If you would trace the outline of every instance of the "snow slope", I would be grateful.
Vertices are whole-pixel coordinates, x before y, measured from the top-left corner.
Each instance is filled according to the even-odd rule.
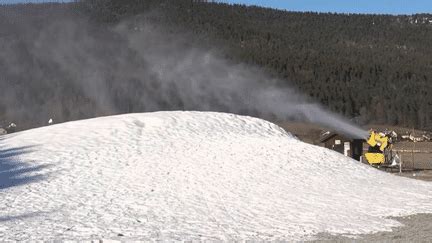
[[[432,213],[432,184],[389,175],[368,167],[334,152],[300,142],[275,125],[259,119],[228,114],[191,112],[156,112],[158,113],[133,114],[87,120],[56,125],[0,137],[0,241],[10,240],[99,239],[144,240],[208,239],[212,240],[303,240],[321,232],[352,234],[389,230],[400,223],[384,217],[407,215],[417,213]]]

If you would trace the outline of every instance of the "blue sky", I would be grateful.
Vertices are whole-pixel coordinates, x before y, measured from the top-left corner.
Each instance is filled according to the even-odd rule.
[[[270,7],[274,8],[285,9],[293,11],[303,11],[326,12],[351,13],[366,13],[389,14],[403,14],[426,13],[432,13],[432,0],[222,0],[222,2],[237,3]]]
[[[367,13],[390,14],[403,14],[426,13],[432,13],[432,0],[218,0],[222,2],[236,3],[269,7],[296,11],[332,12],[345,13]],[[0,0],[0,3],[7,4],[29,2],[43,2],[48,0]],[[59,1],[57,0],[49,0],[52,1]]]

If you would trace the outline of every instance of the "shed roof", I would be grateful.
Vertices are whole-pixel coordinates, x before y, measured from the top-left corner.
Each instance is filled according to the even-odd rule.
[[[348,138],[343,135],[333,132],[329,131],[328,131],[322,134],[321,135],[319,139],[320,144],[321,143],[324,143],[336,136],[338,136],[343,137],[341,138],[348,140],[352,140]]]

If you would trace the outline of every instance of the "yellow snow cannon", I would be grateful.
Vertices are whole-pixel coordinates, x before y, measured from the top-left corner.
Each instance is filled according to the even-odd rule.
[[[377,132],[372,130],[368,139],[367,140],[369,147],[368,151],[365,155],[367,162],[372,165],[377,165],[384,164],[390,161],[392,145],[392,141],[394,136],[394,132]]]

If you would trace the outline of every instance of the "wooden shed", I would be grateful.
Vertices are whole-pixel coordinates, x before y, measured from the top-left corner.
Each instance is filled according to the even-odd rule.
[[[327,131],[321,135],[319,142],[320,145],[327,148],[338,152],[359,161],[363,153],[363,147],[364,139],[352,139],[342,135],[329,131]]]

